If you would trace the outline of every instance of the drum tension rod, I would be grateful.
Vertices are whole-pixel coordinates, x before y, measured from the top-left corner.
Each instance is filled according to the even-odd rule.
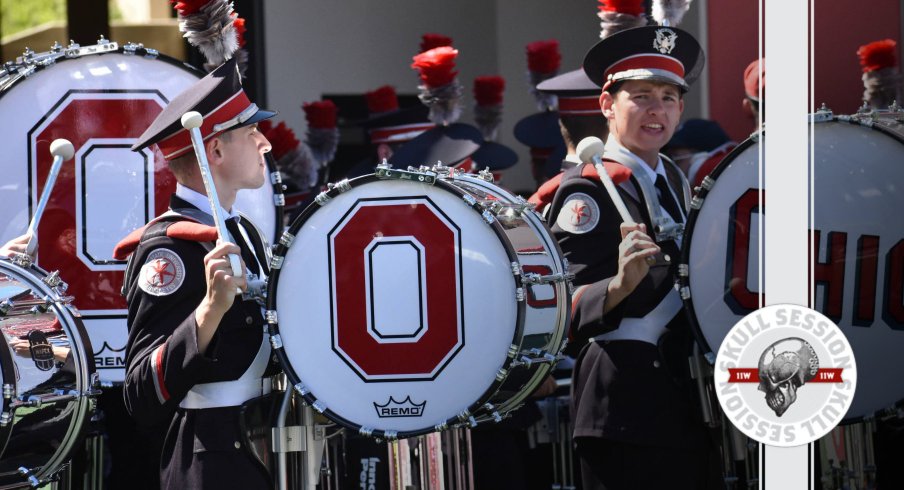
[[[538,284],[545,284],[562,282],[567,280],[569,281],[574,279],[575,275],[569,272],[570,273],[558,273],[546,275],[542,275],[535,273],[526,273],[522,274],[522,282],[525,284],[537,285]]]

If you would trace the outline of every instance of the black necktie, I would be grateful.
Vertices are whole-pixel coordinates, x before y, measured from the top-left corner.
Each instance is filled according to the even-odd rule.
[[[655,185],[659,199],[660,206],[669,214],[676,223],[680,223],[684,221],[679,206],[674,197],[663,175],[657,174]]]
[[[240,231],[239,228],[236,217],[232,217],[225,220],[226,226],[233,238],[235,244],[238,245],[241,250],[241,255],[247,269],[258,276],[260,272],[257,261],[254,256],[250,247]]]

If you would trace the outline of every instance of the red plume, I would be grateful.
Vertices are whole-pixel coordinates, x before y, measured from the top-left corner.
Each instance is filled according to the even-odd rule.
[[[864,73],[890,67],[897,65],[896,54],[896,41],[889,39],[877,41],[861,46],[857,52],[860,58],[860,64]]]
[[[272,129],[273,125],[271,119],[266,119],[258,122],[258,131],[262,133],[266,136],[268,132]]]
[[[643,0],[599,0],[599,10],[602,12],[614,12],[638,16],[645,12],[644,4]]]
[[[431,88],[441,87],[450,83],[454,80],[458,72],[454,71],[456,58],[459,52],[450,46],[443,46],[426,51],[413,57],[413,63],[411,67],[419,71],[419,75],[421,80],[426,87]]]
[[[420,52],[422,53],[438,47],[447,46],[452,46],[453,41],[451,37],[436,33],[426,33],[422,35],[422,40],[420,44]]]
[[[505,81],[503,77],[499,76],[481,76],[474,79],[473,91],[474,97],[478,106],[492,106],[502,104],[503,98],[503,93],[505,86]]]
[[[337,127],[337,108],[332,100],[325,100],[308,103],[304,103],[302,107],[307,119],[309,127],[319,129],[331,129]]]
[[[246,32],[246,22],[244,18],[236,17],[233,22],[233,26],[235,27],[239,48],[243,48],[246,43],[244,36]]]
[[[531,72],[544,73],[551,73],[555,72],[559,69],[561,61],[561,56],[559,52],[559,44],[557,40],[534,41],[527,45],[528,68]]]
[[[395,88],[389,85],[384,85],[370,92],[366,92],[365,97],[369,114],[377,114],[393,111],[399,109],[399,105]]]
[[[187,16],[198,12],[212,0],[181,0],[183,1],[174,2],[175,8],[181,16]]]
[[[296,137],[294,131],[281,121],[274,127],[265,133],[266,138],[271,142],[273,157],[278,160],[299,146],[300,142]]]

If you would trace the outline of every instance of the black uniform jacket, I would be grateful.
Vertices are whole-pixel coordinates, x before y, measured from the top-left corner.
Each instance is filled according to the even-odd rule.
[[[128,301],[128,321],[129,333],[126,355],[127,372],[124,384],[124,396],[127,409],[140,424],[168,426],[161,462],[161,484],[163,488],[257,488],[267,480],[247,455],[239,429],[239,407],[229,407],[189,410],[178,407],[185,394],[196,384],[239,379],[257,354],[263,340],[264,322],[260,307],[255,301],[243,301],[239,295],[222,320],[206,352],[199,352],[195,311],[206,292],[204,257],[215,243],[170,237],[166,230],[175,223],[164,219],[148,226],[130,259],[124,283],[124,292]],[[161,268],[169,282],[170,274],[177,274],[168,287],[177,282],[181,272],[181,284],[173,291],[166,289],[152,294],[138,286],[143,275],[153,272],[143,267],[154,252],[166,259]],[[170,205],[171,209],[195,208],[174,195]],[[257,233],[252,227],[245,227],[251,233]]]
[[[551,201],[548,216],[551,229],[569,262],[570,271],[575,273],[571,340],[582,346],[574,371],[572,395],[576,437],[599,437],[637,444],[671,447],[698,447],[705,443],[686,366],[692,340],[684,312],[678,313],[657,345],[637,340],[594,341],[594,337],[619,328],[622,319],[629,317],[641,318],[651,311],[674,286],[674,275],[680,251],[671,239],[658,244],[671,259],[668,263],[661,257],[633,292],[608,314],[602,314],[608,286],[617,273],[621,218],[595,171],[586,164],[565,171]],[[648,233],[653,237],[651,220],[635,177],[631,176],[617,188],[635,222],[646,223]],[[572,226],[561,226],[557,220],[572,196],[580,192],[595,202],[581,211],[581,216],[589,213],[590,223],[596,218],[596,225],[577,230]],[[681,196],[679,169],[667,164],[670,186]],[[606,161],[607,169],[614,165],[624,172],[625,168],[616,163]]]

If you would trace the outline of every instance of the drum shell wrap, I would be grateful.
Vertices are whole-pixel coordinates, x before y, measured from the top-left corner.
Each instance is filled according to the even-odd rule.
[[[829,112],[814,115],[813,137],[812,224],[810,235],[814,249],[812,273],[816,284],[813,307],[837,323],[853,347],[859,378],[857,393],[844,421],[850,422],[888,411],[904,400],[904,379],[892,374],[904,370],[904,360],[899,353],[904,341],[904,298],[901,294],[904,259],[904,222],[896,215],[904,205],[904,169],[891,163],[904,159],[904,137],[899,114],[833,117]],[[720,163],[697,196],[698,207],[690,213],[682,260],[687,272],[680,282],[690,318],[704,352],[716,352],[731,326],[760,305],[759,283],[761,228],[768,205],[768,192],[759,197],[760,147],[769,141],[765,131],[743,142]],[[847,359],[827,359],[821,362],[842,365]]]
[[[48,478],[67,460],[79,441],[93,411],[94,399],[95,370],[90,342],[77,311],[67,304],[69,299],[61,295],[64,288],[47,286],[47,274],[36,266],[20,265],[0,258],[0,301],[9,300],[13,306],[0,316],[0,330],[3,334],[3,345],[0,350],[3,396],[0,418],[0,486],[24,483],[24,478],[19,472],[20,467],[28,468],[33,476],[41,480]]]

